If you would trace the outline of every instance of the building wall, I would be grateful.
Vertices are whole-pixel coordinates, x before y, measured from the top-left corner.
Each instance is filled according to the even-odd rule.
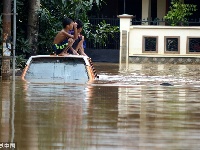
[[[97,13],[97,8],[94,8],[89,15],[92,16],[99,17],[116,18],[117,16],[118,15],[125,14],[123,13],[135,15],[139,18],[141,18],[142,8],[142,0],[125,0],[125,11],[124,8],[124,1],[122,0],[105,0],[105,4],[103,4],[100,10],[101,11]]]
[[[143,9],[142,6],[142,1],[145,3],[146,3],[149,1],[151,2],[150,6],[151,12],[150,17],[154,18],[153,19],[157,17],[160,18],[161,18],[166,14],[169,9],[170,4],[171,0],[129,0],[125,0],[126,4],[125,11],[124,8],[124,0],[115,0],[117,1],[109,0],[105,0],[105,3],[107,4],[103,4],[101,9],[99,14],[98,12],[97,14],[97,8],[94,8],[93,13],[90,14],[93,16],[97,16],[101,17],[102,16],[110,18],[114,18],[118,15],[125,14],[123,13],[128,14],[136,16],[136,17],[141,19],[141,18],[145,19],[142,16],[142,11],[148,11],[144,8],[146,10],[141,10]],[[195,12],[194,13],[190,18],[200,18],[200,1],[198,0],[184,0],[185,3],[188,3],[197,5],[198,10]]]

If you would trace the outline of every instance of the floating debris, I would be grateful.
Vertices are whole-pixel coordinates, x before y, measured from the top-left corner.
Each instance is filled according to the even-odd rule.
[[[161,83],[160,85],[165,86],[174,86],[172,84],[164,82],[165,83]]]

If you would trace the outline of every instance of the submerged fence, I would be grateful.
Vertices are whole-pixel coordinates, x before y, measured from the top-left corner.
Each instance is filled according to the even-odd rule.
[[[137,18],[133,18],[132,21],[132,25],[142,25],[146,24],[151,25],[169,25],[170,23],[163,18],[159,19],[161,18],[143,18],[145,19]],[[189,19],[186,25],[189,26],[200,26],[200,18],[193,18]],[[181,25],[181,22],[180,23]]]
[[[120,43],[120,34],[119,32],[115,32],[111,37],[111,35],[107,35],[107,38],[105,42],[103,43],[95,43],[93,39],[85,40],[86,44],[86,48],[91,49],[117,49],[119,50],[120,45],[119,41]]]
[[[86,48],[91,49],[114,49],[119,50],[120,44],[120,32],[116,32],[111,35],[108,32],[107,37],[107,38],[105,42],[106,43],[95,43],[93,39],[87,40],[86,38]],[[97,25],[104,21],[106,23],[111,25],[112,26],[118,26],[119,28],[119,18],[91,18],[89,19],[91,24],[93,25]]]

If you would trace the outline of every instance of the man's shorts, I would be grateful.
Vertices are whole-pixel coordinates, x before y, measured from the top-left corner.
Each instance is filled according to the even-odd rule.
[[[54,44],[52,47],[54,51],[57,55],[59,54],[67,47],[68,43],[68,39],[65,40],[59,44]]]

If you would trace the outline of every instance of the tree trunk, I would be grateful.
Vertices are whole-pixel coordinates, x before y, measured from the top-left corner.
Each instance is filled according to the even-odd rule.
[[[29,43],[32,49],[32,53],[30,54],[35,55],[36,55],[38,50],[38,33],[39,27],[38,25],[39,21],[39,17],[38,12],[40,8],[40,0],[29,0],[29,9],[28,22],[27,37],[29,41]]]
[[[3,23],[2,21],[3,25],[3,42],[2,47],[3,45],[2,49],[3,47],[2,56],[2,65],[1,70],[2,80],[9,80],[10,78],[10,51],[7,47],[6,45],[8,45],[11,49],[11,45],[10,40],[7,44],[6,42],[11,35],[11,0],[3,0]]]

